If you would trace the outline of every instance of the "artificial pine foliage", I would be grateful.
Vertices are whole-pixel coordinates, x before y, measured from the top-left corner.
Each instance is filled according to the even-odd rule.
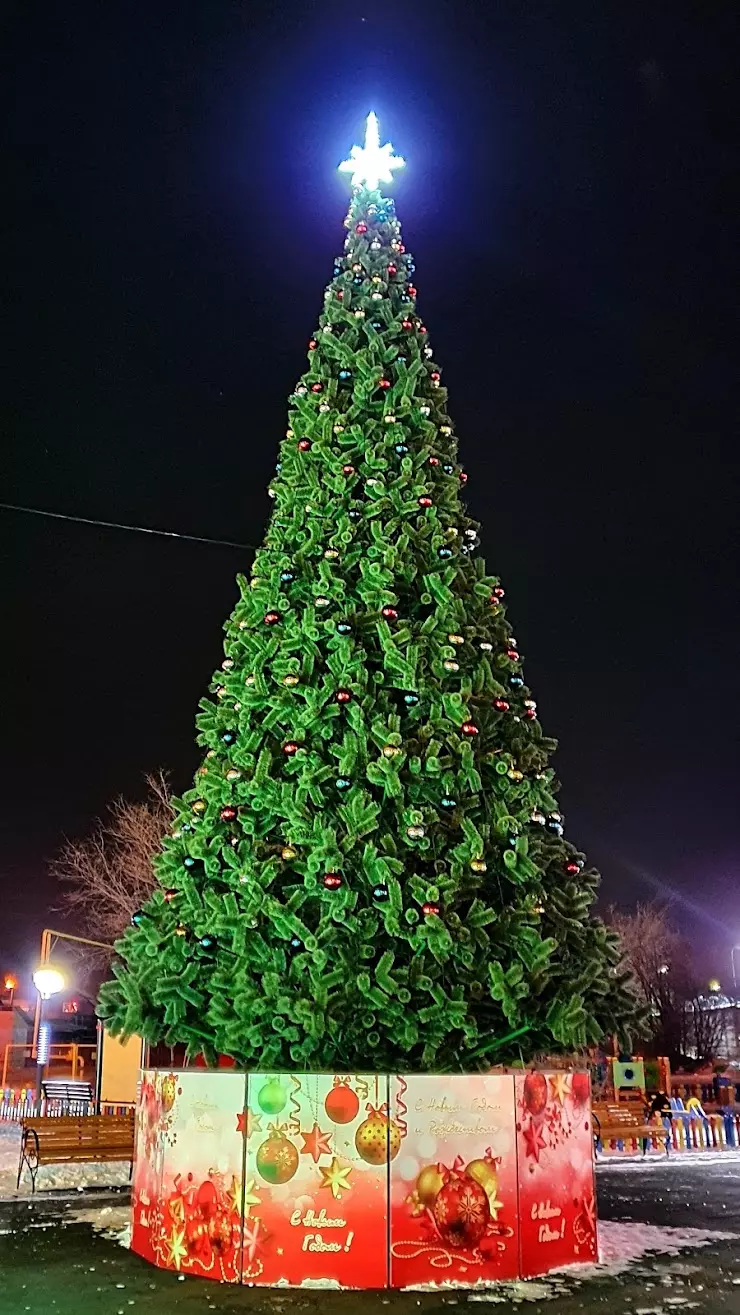
[[[225,657],[196,723],[205,755],[193,788],[176,803],[177,820],[155,865],[161,886],[119,942],[115,976],[101,990],[100,1012],[111,1031],[232,1056],[246,1067],[346,1071],[473,1070],[543,1052],[568,1051],[624,1029],[633,1009],[613,935],[589,915],[599,878],[564,836],[549,759],[555,745],[541,730],[499,583],[477,555],[478,527],[464,511],[464,483],[444,388],[416,304],[413,261],[403,244],[392,200],[362,184],[352,194],[344,253],[337,260],[305,371],[289,401],[289,424],[270,491],[275,503],[265,537],[226,629]]]

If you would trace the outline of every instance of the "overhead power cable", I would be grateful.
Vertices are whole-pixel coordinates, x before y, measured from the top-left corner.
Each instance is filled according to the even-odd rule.
[[[0,508],[12,511],[71,522],[165,537],[174,538],[220,546],[227,546],[253,552],[257,551],[252,545],[149,527],[124,524],[62,513],[48,510],[0,502]]]

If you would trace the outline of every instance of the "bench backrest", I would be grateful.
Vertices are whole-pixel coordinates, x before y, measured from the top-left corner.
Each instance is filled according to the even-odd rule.
[[[82,1080],[52,1079],[46,1079],[42,1084],[44,1095],[49,1099],[62,1099],[66,1101],[92,1101],[92,1087],[90,1083]]]
[[[131,1148],[133,1140],[134,1118],[132,1114],[123,1116],[92,1116],[71,1117],[35,1116],[24,1119],[21,1124],[24,1130],[33,1130],[38,1138],[40,1150],[64,1147],[76,1147],[93,1149],[97,1146]]]

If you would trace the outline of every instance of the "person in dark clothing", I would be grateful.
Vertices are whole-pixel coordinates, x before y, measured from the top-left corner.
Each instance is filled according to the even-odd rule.
[[[648,1118],[651,1119],[658,1114],[661,1118],[666,1117],[670,1118],[672,1114],[669,1098],[665,1092],[659,1092],[654,1094],[648,1105]]]

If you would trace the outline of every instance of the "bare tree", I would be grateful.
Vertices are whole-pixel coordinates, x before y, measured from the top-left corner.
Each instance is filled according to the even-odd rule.
[[[68,841],[50,866],[52,874],[68,887],[63,894],[61,909],[81,933],[97,940],[113,942],[123,932],[135,910],[143,904],[157,885],[151,862],[173,817],[170,786],[162,769],[146,777],[147,793],[144,802],[133,802],[119,796],[109,807],[108,818],[98,821],[91,835],[82,841]]]
[[[708,1007],[709,1002],[703,995],[693,968],[690,947],[672,925],[666,908],[657,903],[638,905],[633,915],[610,909],[607,919],[620,936],[623,952],[623,967],[631,973],[636,992],[647,1007],[648,1029],[658,1053],[667,1055],[675,1065],[690,1058],[703,1062],[715,1057],[722,1038],[722,1020],[718,1011]]]
[[[686,1013],[686,1027],[684,1043],[684,1051],[701,1063],[711,1062],[716,1059],[727,1042],[725,1034],[725,1024],[726,1012],[702,992],[695,983],[693,998],[687,1002]]]

